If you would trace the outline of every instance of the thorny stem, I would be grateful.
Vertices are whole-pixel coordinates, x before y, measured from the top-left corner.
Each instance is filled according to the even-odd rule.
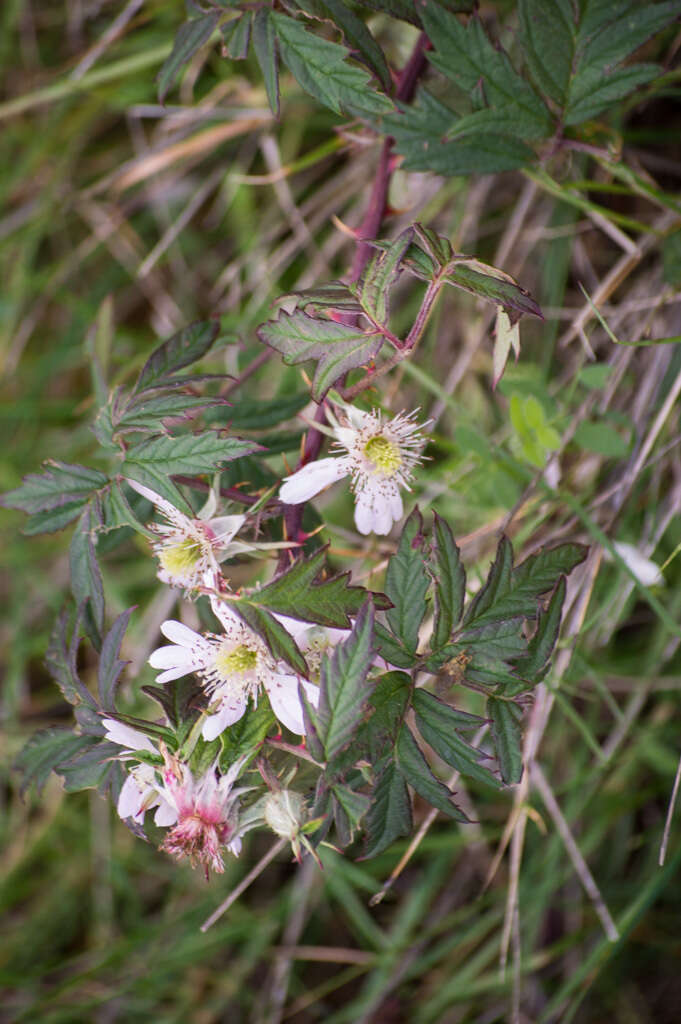
[[[357,282],[371,257],[373,249],[371,242],[376,238],[386,211],[388,193],[391,177],[396,165],[392,150],[394,139],[388,135],[384,140],[367,209],[357,232],[358,243],[349,277],[350,282]],[[396,100],[408,103],[413,95],[419,78],[426,66],[425,52],[431,45],[426,33],[420,33],[411,55],[399,77],[396,90]],[[312,427],[307,433],[298,469],[319,457],[324,435]],[[284,518],[286,539],[293,541],[298,539],[305,506],[301,504],[287,507]],[[379,369],[381,374],[396,365],[406,353],[406,348],[399,348],[393,359]],[[325,402],[321,401],[314,418],[316,422],[323,423],[326,415]],[[289,551],[283,551],[279,560],[278,571],[285,569],[291,556]],[[378,373],[374,373],[370,380],[366,380],[355,394],[369,386]]]

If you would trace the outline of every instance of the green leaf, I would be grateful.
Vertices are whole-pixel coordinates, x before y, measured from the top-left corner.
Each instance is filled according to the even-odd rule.
[[[25,792],[33,783],[40,793],[52,771],[65,761],[91,746],[93,742],[92,737],[75,735],[71,730],[59,727],[50,727],[33,735],[20,752],[14,765],[22,775],[21,791]]]
[[[220,758],[220,768],[223,773],[237,760],[256,751],[272,727],[277,724],[268,700],[260,698],[256,707],[250,702],[245,714],[233,725],[227,728],[219,737],[222,747]]]
[[[299,6],[314,17],[330,21],[334,27],[340,29],[347,45],[369,69],[375,73],[385,90],[390,91],[392,87],[391,76],[382,51],[366,26],[343,0],[298,0]]]
[[[584,71],[576,81],[571,90],[570,103],[565,119],[566,125],[574,125],[596,117],[618,100],[655,79],[663,71],[658,65],[646,63],[614,70],[606,78],[602,68],[595,68]]]
[[[513,134],[521,138],[538,140],[547,137],[551,131],[551,122],[547,109],[530,85],[514,70],[506,53],[500,48],[495,48],[487,36],[480,20],[474,14],[465,25],[450,13],[431,1],[424,5],[421,14],[425,29],[435,49],[427,55],[432,64],[468,94],[481,87],[489,107],[504,109],[513,128]]]
[[[296,304],[296,308],[307,309],[312,313],[322,310],[330,310],[359,313],[363,310],[355,295],[345,283],[333,281],[326,284],[313,288],[285,293],[279,301],[294,299]]]
[[[160,704],[171,726],[179,731],[180,725],[185,726],[189,730],[199,715],[199,706],[203,699],[204,691],[193,675],[177,679],[159,686],[152,684],[141,687],[142,692]],[[184,736],[178,736],[179,740],[183,742]]]
[[[399,733],[395,750],[397,767],[405,780],[412,786],[415,791],[434,807],[438,808],[455,820],[468,821],[467,816],[453,803],[453,793],[433,775],[417,742],[410,730],[405,725]]]
[[[102,579],[96,553],[92,519],[91,507],[87,506],[81,516],[77,527],[72,537],[69,552],[72,592],[78,605],[88,602],[86,613],[86,624],[90,616],[96,632],[92,639],[97,647],[104,623],[104,599]]]
[[[531,682],[538,681],[542,678],[558,639],[561,623],[562,609],[566,591],[566,580],[563,575],[557,582],[546,610],[540,613],[537,628],[528,646],[527,656],[516,660],[514,666],[516,670],[523,679]],[[524,690],[519,689],[514,691],[504,690],[505,695],[512,696]],[[527,684],[522,689],[528,689]]]
[[[150,393],[141,395],[129,402],[116,422],[115,429],[117,434],[136,431],[163,433],[163,419],[191,419],[189,413],[217,406],[224,406],[228,404],[222,398],[198,396],[175,391],[165,392],[154,388]]]
[[[373,644],[373,629],[374,611],[372,602],[368,598],[360,610],[351,634],[344,642],[336,647],[331,658],[326,657],[322,660],[319,703],[317,711],[317,718],[327,761],[339,754],[351,741],[363,718],[367,702],[375,685],[367,676],[375,652]]]
[[[329,320],[313,318],[301,310],[296,310],[291,314],[281,311],[277,318],[260,326],[257,332],[260,340],[280,353],[287,365],[295,365],[313,359],[318,363],[312,384],[312,397],[319,402],[331,387],[350,370],[368,363],[378,354],[383,342],[383,336],[377,332],[368,333],[361,329]]]
[[[435,580],[435,611],[433,637],[433,646],[439,647],[448,642],[454,628],[461,618],[465,596],[466,573],[460,559],[460,554],[450,526],[435,512],[433,527],[432,555]]]
[[[138,394],[148,388],[167,383],[167,379],[180,370],[200,360],[210,350],[219,334],[220,326],[217,320],[195,322],[185,327],[158,346],[152,353],[144,365],[134,386],[133,394]]]
[[[480,763],[486,756],[457,736],[457,730],[460,726],[459,712],[422,689],[416,689],[413,695],[413,705],[418,729],[424,739],[446,763],[463,774],[499,789],[501,785],[494,775]]]
[[[573,60],[577,34],[573,7],[570,0],[519,0],[520,34],[521,44],[530,73],[541,90],[557,104],[563,107],[567,100],[568,90],[573,68]]]
[[[623,438],[613,427],[603,421],[597,422],[581,421],[578,426],[573,437],[573,441],[585,450],[614,458],[622,458],[627,456],[630,450],[630,443]]]
[[[392,753],[396,737],[408,708],[413,688],[411,678],[406,672],[392,671],[381,676],[377,681],[369,702],[373,712],[367,726],[367,730],[372,763],[376,764],[386,752]]]
[[[140,467],[155,474],[174,475],[185,474],[194,476],[203,473],[214,473],[231,461],[261,450],[261,446],[254,441],[222,436],[215,432],[206,432],[199,434],[189,434],[176,437],[167,436],[148,438],[128,450],[120,471],[125,475],[132,475],[129,471],[131,466]]]
[[[89,745],[77,753],[61,762],[55,769],[64,779],[64,788],[67,793],[80,791],[84,789],[95,788],[105,792],[110,789],[115,792],[118,786],[122,772],[121,764],[111,760],[120,753],[121,748],[116,744],[105,741],[94,741],[88,737]]]
[[[114,481],[111,486],[103,490],[100,494],[104,524],[100,529],[106,532],[116,529],[127,527],[131,528],[150,539],[156,536],[138,520],[122,490],[120,482]]]
[[[272,12],[264,7],[256,11],[253,20],[252,34],[254,51],[264,79],[269,104],[274,116],[279,118],[280,105],[278,58],[276,46],[276,29]]]
[[[415,652],[418,645],[418,633],[427,609],[425,598],[430,583],[425,566],[425,538],[423,534],[423,521],[419,511],[416,507],[405,522],[396,553],[389,560],[385,583],[386,595],[394,606],[386,612],[386,618],[393,633],[409,651]]]
[[[121,467],[122,473],[128,478],[144,485],[157,493],[190,518],[195,517],[192,508],[161,466],[157,466],[152,462],[139,462],[126,458]]]
[[[377,652],[382,657],[390,664],[402,668],[411,668],[415,663],[417,659],[416,654],[409,651],[383,626],[379,623],[375,624],[375,638],[377,645]]]
[[[204,44],[209,40],[221,17],[221,13],[217,10],[186,21],[177,31],[171,53],[163,65],[157,77],[159,102],[163,103],[164,99],[175,80],[181,69]]]
[[[516,593],[536,598],[552,589],[561,575],[569,575],[574,568],[586,559],[589,547],[576,543],[566,543],[551,547],[545,547],[535,554],[528,557],[513,570],[512,579],[512,590]]]
[[[365,823],[367,841],[362,859],[374,857],[385,850],[398,838],[410,834],[413,826],[411,806],[407,785],[391,757],[380,770],[370,795],[371,802]]]
[[[367,116],[379,115],[393,109],[393,103],[389,98],[372,87],[369,76],[358,66],[347,62],[348,51],[344,46],[319,38],[309,31],[299,22],[281,13],[274,13],[270,16],[274,21],[282,59],[304,90],[335,112]]]
[[[475,622],[504,596],[510,590],[513,555],[512,546],[506,537],[502,537],[499,543],[494,561],[490,569],[487,580],[470,605],[464,618],[465,625]]]
[[[80,639],[80,615],[76,614],[71,634],[71,639],[68,638],[69,617],[65,608],[58,616],[51,633],[46,654],[46,665],[51,676],[57,684],[65,699],[74,706],[84,704],[94,709],[97,706],[93,696],[80,679],[77,667],[77,658]]]
[[[219,416],[220,421],[229,422],[232,428],[240,430],[264,430],[275,426],[292,418],[310,402],[308,392],[295,395],[284,395],[271,399],[258,400],[251,399],[235,403],[230,407],[210,414],[208,418],[212,421],[216,421]]]
[[[120,647],[134,607],[131,607],[118,616],[112,627],[103,640],[98,669],[98,688],[101,704],[104,710],[110,712],[116,711],[113,700],[114,691],[121,673],[128,662],[119,660]]]
[[[519,285],[508,275],[473,258],[457,258],[445,276],[446,282],[477,296],[491,301],[504,308],[509,314],[512,323],[516,322],[520,315],[530,315],[542,318],[541,309],[529,293]]]
[[[522,714],[516,705],[510,701],[490,697],[487,702],[487,714],[491,722],[491,731],[498,757],[500,770],[503,781],[507,784],[515,784],[519,782],[522,776],[523,769],[522,756],[522,738],[519,724]]]
[[[80,500],[54,509],[50,509],[30,515],[22,529],[22,533],[27,536],[60,531],[80,516],[84,502]]]
[[[223,53],[232,60],[244,60],[247,56],[250,43],[253,14],[250,10],[222,25],[220,29],[223,41]]]
[[[318,579],[324,568],[328,546],[324,546],[306,560],[301,559],[267,585],[249,595],[248,600],[251,604],[262,606],[272,611],[304,621],[339,628],[351,628],[351,616],[356,615],[367,595],[365,588],[349,586],[350,572],[345,572],[329,578]],[[371,593],[375,606],[382,609],[389,604],[384,594]]]
[[[400,272],[402,259],[411,244],[413,233],[413,229],[409,228],[400,234],[396,240],[390,244],[387,249],[377,252],[362,275],[357,292],[363,310],[376,324],[385,325],[388,317],[390,289],[395,282]]]
[[[89,498],[92,492],[108,484],[108,478],[98,471],[81,465],[49,460],[44,464],[47,468],[43,474],[28,474],[19,487],[0,496],[0,505],[9,508],[18,509],[30,514],[41,513],[50,510],[59,510],[68,505],[70,512],[78,502],[81,507]]]
[[[336,828],[342,833],[342,846],[347,846],[354,838],[355,833],[359,830],[361,822],[370,807],[370,799],[366,794],[358,792],[345,783],[335,782],[330,789],[335,803],[342,809],[344,821],[339,830],[339,815],[336,813]]]
[[[308,670],[305,660],[292,637],[280,622],[264,608],[258,606],[249,600],[243,599],[230,602],[230,608],[255,632],[261,637],[275,659],[281,659],[291,666],[296,673],[307,678]]]

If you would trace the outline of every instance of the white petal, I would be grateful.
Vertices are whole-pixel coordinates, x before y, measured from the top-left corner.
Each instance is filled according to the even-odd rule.
[[[207,524],[213,532],[222,547],[226,546],[231,540],[242,526],[246,519],[245,515],[230,515],[211,519]]]
[[[399,488],[395,486],[394,490],[389,497],[389,504],[390,512],[394,521],[397,522],[402,519],[404,513],[403,504]]]
[[[217,496],[212,486],[208,493],[206,501],[197,514],[197,518],[205,521],[210,520],[217,508]]]
[[[144,811],[139,812],[142,804],[142,793],[135,779],[132,775],[128,775],[121,789],[117,805],[117,810],[120,817],[124,820],[131,817],[142,822],[144,815]]]
[[[179,666],[179,667],[168,668],[168,669],[160,673],[156,678],[156,683],[166,683],[182,677],[195,670],[192,667]]]
[[[178,815],[176,809],[164,799],[160,796],[160,802],[154,817],[154,822],[157,826],[164,827],[170,826],[176,823]]]
[[[186,516],[173,505],[151,489],[129,478],[125,478],[130,487],[155,505],[168,518],[174,521],[178,521],[178,518],[183,521],[188,521]]]
[[[350,467],[347,458],[330,457],[309,463],[292,475],[286,478],[280,489],[279,496],[282,502],[295,505],[304,502],[317,494],[332,483],[348,474]]]
[[[227,845],[227,849],[235,856],[239,857],[242,847],[242,841],[240,837],[237,837]]]
[[[265,684],[273,711],[278,720],[292,732],[299,735],[305,735],[305,730],[302,709],[298,693],[298,676],[273,673],[271,677]],[[309,700],[316,708],[318,701],[318,688],[309,683],[303,681],[302,685]]]
[[[198,660],[193,652],[185,648],[174,645],[168,645],[157,649],[149,656],[149,663],[152,667],[161,669],[176,668],[182,668],[187,672],[192,671],[194,666]]]
[[[613,546],[624,562],[630,570],[644,586],[658,585],[664,582],[664,578],[657,564],[641,554],[636,547],[624,542],[614,542]]]
[[[370,494],[364,490],[360,490],[356,495],[356,501],[354,517],[358,531],[363,535],[367,535],[373,531],[373,507]]]
[[[231,609],[228,603],[219,600],[211,596],[210,601],[212,611],[221,623],[226,632],[229,633],[236,626],[243,627],[242,621]]]
[[[174,643],[190,648],[203,643],[203,637],[183,624],[174,620],[166,620],[160,627],[162,634]]]
[[[202,728],[202,735],[205,740],[210,741],[214,739],[218,736],[228,727],[241,719],[246,709],[247,702],[245,698],[233,698],[229,703],[224,705],[217,714],[208,716],[205,721]]]
[[[113,719],[106,718],[101,721],[106,729],[106,739],[132,751],[141,750],[155,752],[155,748],[147,737],[143,733]]]

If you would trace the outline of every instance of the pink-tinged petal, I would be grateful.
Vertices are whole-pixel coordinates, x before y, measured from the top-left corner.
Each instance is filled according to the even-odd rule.
[[[298,693],[298,677],[291,675],[277,674],[272,675],[265,685],[273,711],[277,719],[292,732],[298,735],[305,735],[305,729],[302,709]],[[318,688],[304,681],[303,686],[310,702],[316,707],[318,700]]]
[[[117,810],[120,817],[124,820],[128,818],[132,818],[138,822],[142,822],[144,817],[144,810],[142,809],[143,799],[142,793],[135,779],[132,775],[128,775],[121,789],[117,805]]]
[[[329,457],[309,463],[292,475],[286,478],[280,489],[279,496],[282,502],[295,505],[303,502],[313,497],[332,483],[347,475],[351,469],[346,458]]]
[[[175,645],[169,645],[157,649],[149,656],[149,663],[152,667],[160,669],[177,668],[182,668],[187,672],[192,671],[192,667],[196,664],[197,660],[195,654],[186,648]]]
[[[216,738],[227,728],[242,718],[245,712],[247,703],[246,698],[236,698],[223,706],[217,714],[207,717],[202,728],[202,736],[206,741],[210,741]]]
[[[160,797],[160,802],[158,807],[154,816],[154,823],[160,827],[167,827],[173,825],[177,822],[178,816],[177,810],[169,803],[164,799]]]
[[[168,620],[163,622],[160,628],[163,635],[168,639],[181,646],[190,648],[203,643],[203,637],[185,625],[175,620]]]
[[[106,739],[123,747],[128,750],[134,751],[139,750],[145,750],[151,752],[156,752],[155,748],[146,735],[124,724],[112,719],[104,718],[102,722],[106,729]]]

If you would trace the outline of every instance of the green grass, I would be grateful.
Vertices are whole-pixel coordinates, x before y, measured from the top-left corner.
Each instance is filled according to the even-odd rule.
[[[42,796],[21,793],[11,763],[34,730],[64,721],[65,711],[42,663],[52,620],[68,594],[66,536],[23,537],[20,515],[2,511],[2,673],[3,873],[0,902],[5,918],[0,966],[5,1019],[57,1023],[101,1021],[454,1024],[518,1020],[672,1024],[681,1012],[678,976],[681,825],[673,823],[666,866],[656,862],[679,752],[681,570],[677,554],[665,569],[665,585],[650,590],[633,579],[611,542],[633,542],[660,564],[679,550],[679,402],[656,420],[681,372],[681,349],[676,345],[616,346],[579,289],[593,297],[623,256],[613,226],[645,250],[599,307],[615,337],[630,342],[679,336],[679,271],[664,254],[679,211],[679,111],[672,98],[628,111],[621,161],[575,153],[542,172],[446,182],[438,190],[423,176],[401,174],[393,187],[395,213],[383,227],[390,236],[411,219],[422,219],[490,263],[502,246],[503,264],[548,310],[545,322],[524,325],[522,355],[495,395],[490,388],[492,342],[486,309],[450,288],[413,363],[402,364],[382,391],[396,409],[418,406],[438,419],[416,497],[452,522],[474,579],[488,567],[500,528],[508,530],[519,553],[570,538],[592,545],[589,563],[574,574],[557,667],[529,714],[538,761],[621,936],[610,943],[536,786],[496,793],[472,784],[467,795],[477,827],[437,820],[381,904],[368,906],[407,848],[405,841],[368,863],[326,852],[323,872],[301,870],[282,855],[205,935],[199,926],[268,847],[260,837],[211,884],[128,833],[111,807],[89,793],[66,797],[53,777]],[[213,51],[195,83],[171,94],[167,111],[157,108],[153,79],[183,5],[146,3],[124,32],[76,84],[68,75],[120,9],[111,3],[79,23],[85,5],[6,4],[0,17],[8,77],[0,106],[2,129],[0,256],[4,285],[0,302],[1,488],[10,488],[47,458],[88,461],[94,454],[89,339],[107,296],[113,301],[112,380],[122,381],[172,327],[219,312],[224,332],[238,339],[218,369],[236,374],[261,351],[253,331],[278,293],[345,273],[353,248],[330,217],[356,227],[363,215],[377,151],[334,135],[335,120],[307,102],[287,80],[281,126],[267,119],[263,87],[255,67],[228,65]],[[131,539],[104,562],[111,614],[138,604],[124,655],[141,664],[151,644],[153,569],[142,545]],[[508,418],[511,395],[535,395],[561,439],[559,480],[544,481]],[[340,494],[326,507],[335,562],[362,575],[376,559],[348,533],[350,502]],[[300,390],[300,375],[272,357],[232,397],[237,401],[277,398]],[[241,180],[270,172],[259,143],[266,133],[278,143],[282,163],[293,168],[281,188]],[[579,443],[578,424],[587,421],[619,433],[627,451],[612,456]],[[258,130],[220,137],[206,135],[246,112],[261,120]],[[484,884],[510,818],[520,825],[489,885]],[[403,287],[395,324],[407,323],[418,299],[418,286]],[[185,213],[181,226],[143,277],[139,267]],[[507,921],[512,925],[506,970],[498,966]],[[513,216],[530,179],[536,185],[518,222]],[[517,919],[506,916],[509,887],[517,886]],[[573,323],[581,312],[592,359]],[[392,27],[393,57],[409,46]],[[153,171],[152,151],[165,153],[166,165]],[[169,148],[194,139],[192,156]],[[608,367],[599,380],[583,368]]]

